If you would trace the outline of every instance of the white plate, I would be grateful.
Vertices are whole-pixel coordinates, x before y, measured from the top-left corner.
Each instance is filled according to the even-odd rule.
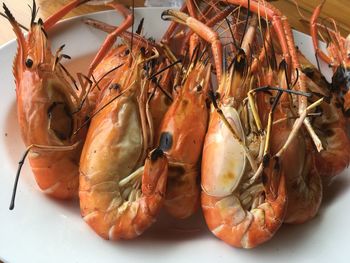
[[[0,48],[0,87],[0,158],[2,171],[0,177],[0,259],[10,262],[169,262],[281,262],[308,262],[312,261],[323,262],[346,262],[350,257],[349,241],[350,231],[349,225],[350,219],[349,205],[350,201],[350,179],[348,171],[337,177],[333,184],[325,189],[325,196],[318,217],[303,225],[283,226],[271,241],[253,250],[245,250],[232,248],[214,237],[207,229],[200,215],[184,221],[173,220],[163,215],[146,233],[136,240],[113,242],[103,240],[90,229],[81,218],[77,202],[66,202],[54,200],[41,193],[35,183],[28,164],[25,164],[20,180],[15,211],[8,210],[17,164],[25,149],[20,138],[16,115],[15,98],[15,87],[11,69],[17,44],[13,40]],[[75,60],[69,67],[84,72],[89,58],[101,44],[105,34],[84,25],[79,17],[66,21],[49,34],[54,48],[67,43],[65,53],[71,55]],[[161,9],[136,9],[136,24],[140,17],[145,17],[145,33],[159,39],[168,24],[160,20]],[[311,46],[310,38],[303,34],[296,33],[296,44],[313,59],[314,55]],[[114,12],[108,11],[88,16],[113,24],[118,24],[121,20]]]

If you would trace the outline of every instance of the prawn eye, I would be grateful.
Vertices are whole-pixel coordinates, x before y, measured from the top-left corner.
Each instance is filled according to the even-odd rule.
[[[33,60],[29,58],[28,57],[25,63],[25,65],[29,68],[31,68],[33,64]]]

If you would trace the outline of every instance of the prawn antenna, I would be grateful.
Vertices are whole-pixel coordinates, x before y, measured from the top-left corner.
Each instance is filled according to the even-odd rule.
[[[192,63],[194,68],[195,64],[196,66],[199,57],[200,47],[200,43],[198,43],[194,49],[190,60],[189,63],[189,67]]]
[[[155,78],[153,78],[152,81],[156,86],[155,88],[159,88],[162,93],[171,101],[173,101],[173,99],[170,93],[163,88],[160,84],[158,80]],[[154,96],[154,92],[153,94],[152,98]]]
[[[228,26],[233,42],[234,45],[237,50],[240,48],[238,46],[236,40],[234,36],[233,30],[232,30],[230,22],[226,16],[225,20]]]
[[[16,174],[15,180],[12,193],[11,202],[9,208],[9,210],[13,210],[15,205],[15,198],[16,196],[19,179],[20,174],[25,160],[29,152],[33,146],[31,144],[26,150],[18,164],[18,168]]]
[[[290,89],[290,85],[289,82],[290,84],[288,77],[287,68],[287,64],[285,60],[283,59],[280,63],[279,67],[279,71],[283,70],[285,75],[286,83],[287,90],[288,89]]]
[[[299,71],[297,67],[296,69],[296,78],[292,86],[293,87],[297,84],[299,77]]]
[[[174,66],[179,63],[181,63],[181,59],[178,60],[165,67],[161,69],[157,72],[152,75],[148,78],[149,80],[154,79],[154,78],[168,69]]]
[[[25,160],[28,155],[29,152],[34,148],[36,148],[42,151],[68,151],[76,149],[76,148],[80,143],[80,141],[79,141],[75,143],[76,144],[65,146],[51,146],[39,145],[33,144],[28,147],[22,157],[18,164],[18,167],[16,175],[12,194],[11,201],[9,208],[9,210],[13,210],[15,205],[15,198],[16,196],[19,179],[20,174]]]
[[[262,86],[264,87],[259,87],[252,90],[252,92],[254,92],[267,91],[267,92],[272,90],[275,91],[283,92],[296,95],[304,96],[310,98],[314,95],[311,93],[304,92],[300,91],[284,89],[279,87]]]
[[[60,66],[68,78],[70,79],[76,90],[80,90],[79,89],[77,85],[76,81],[72,75],[70,73],[66,67],[61,63],[59,63]],[[67,58],[69,57],[64,57]]]
[[[96,116],[99,113],[105,108],[112,103],[117,99],[122,96],[125,93],[126,89],[125,91],[120,93],[113,98],[99,109],[95,112],[89,117],[86,120],[73,134],[74,135],[75,135],[83,128],[88,125],[92,118]]]
[[[131,38],[131,42],[130,49],[132,54],[133,47],[134,31],[134,24],[135,20],[134,22],[135,18],[134,16],[135,12],[135,5],[134,0],[132,0],[132,27]]]
[[[101,78],[97,80],[93,86],[90,85],[90,83],[92,83],[85,75],[81,74],[77,75],[83,78],[89,83],[90,87],[88,91],[87,91],[80,104],[76,111],[75,111],[71,114],[75,114],[81,110],[87,98],[89,93],[96,87],[98,88],[98,85],[105,77],[121,67],[122,66],[125,64],[123,63],[119,65],[106,72]],[[76,134],[82,127],[78,129],[74,134]],[[80,82],[82,83],[82,79]]]
[[[264,160],[263,165],[265,168],[268,164],[270,159],[270,143],[272,127],[273,126],[274,112],[276,108],[278,103],[280,100],[283,93],[284,92],[280,90],[275,97],[272,104],[271,109],[268,116],[268,121],[266,130],[266,140],[264,149],[263,160]]]
[[[31,24],[32,26],[35,22],[35,20],[39,10],[39,8],[37,8],[36,3],[36,2],[37,1],[33,0],[33,4],[32,7],[29,5],[28,5],[31,11]]]
[[[143,27],[144,22],[144,18],[142,18],[140,22],[136,31],[136,34],[141,35],[141,34]]]
[[[317,67],[319,72],[322,72],[320,66],[319,60],[317,52],[315,52],[315,56],[317,64]]]

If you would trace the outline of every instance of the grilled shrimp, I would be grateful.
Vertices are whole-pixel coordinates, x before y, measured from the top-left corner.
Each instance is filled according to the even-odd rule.
[[[239,88],[243,93],[244,87],[242,72],[238,71],[246,62],[242,54],[236,57],[231,73],[223,76],[223,81],[219,89],[220,101],[217,106],[219,110],[212,112],[204,145],[202,164],[202,207],[205,219],[210,230],[218,237],[227,243],[234,246],[248,248],[254,247],[270,239],[281,225],[286,211],[287,197],[285,182],[285,176],[278,159],[271,159],[262,170],[263,155],[264,137],[255,136],[253,130],[259,130],[252,125],[246,135],[244,119],[246,108],[232,97],[233,88]],[[259,180],[252,180],[255,174],[259,174]],[[236,87],[231,83],[236,83]]]
[[[167,211],[173,216],[177,218],[186,218],[193,214],[196,210],[199,204],[199,198],[200,188],[198,182],[200,174],[200,159],[205,135],[207,128],[209,114],[207,104],[207,94],[210,84],[211,64],[205,65],[203,61],[198,61],[198,56],[189,66],[189,72],[183,81],[183,85],[177,89],[178,93],[163,120],[160,131],[160,147],[165,153],[169,161],[169,171],[166,195],[164,204]]]
[[[263,152],[265,137],[256,135],[257,128],[253,122],[243,123],[242,118],[247,115],[247,105],[242,103],[249,90],[256,82],[252,76],[252,81],[247,81],[247,59],[244,51],[240,50],[229,68],[222,76],[222,63],[217,61],[220,57],[216,55],[221,53],[221,43],[216,32],[197,20],[177,11],[166,11],[170,14],[189,26],[193,30],[211,44],[215,60],[216,71],[219,79],[219,103],[217,104],[215,94],[211,95],[214,107],[211,112],[208,130],[205,138],[202,159],[202,193],[201,200],[202,208],[206,222],[210,230],[218,237],[227,243],[239,247],[254,247],[271,238],[282,223],[285,212],[287,197],[285,189],[285,181],[283,172],[280,168],[278,159],[273,159],[263,167]],[[254,38],[255,31],[253,29],[250,34],[245,36],[251,42]],[[252,177],[260,178],[251,182]],[[246,130],[247,125],[251,126]]]
[[[111,87],[106,87],[102,92],[92,119],[80,161],[80,185],[79,192],[81,212],[84,219],[99,235],[106,239],[131,239],[139,235],[152,224],[161,206],[165,193],[168,161],[159,148],[150,152],[152,120],[149,116],[147,101],[148,92],[143,69],[144,63],[153,58],[141,48],[139,52],[133,51],[136,57],[129,56],[129,69],[111,81]]]
[[[251,73],[248,67],[246,52],[253,51],[249,46],[254,40],[256,23],[251,23],[250,27],[242,40],[243,45],[235,55],[233,61],[228,68],[221,67],[222,45],[218,34],[197,20],[185,14],[170,10],[165,13],[176,17],[176,21],[186,24],[196,33],[211,44],[219,85],[218,93],[219,103],[216,102],[216,96],[211,95],[214,107],[211,113],[208,131],[205,138],[202,161],[202,208],[208,227],[217,237],[234,246],[248,248],[256,246],[270,239],[278,229],[284,220],[287,204],[286,180],[283,165],[284,153],[297,134],[306,117],[306,113],[310,108],[302,111],[302,115],[292,124],[292,129],[285,125],[275,131],[273,127],[274,116],[280,95],[276,97],[272,106],[268,105],[264,110],[258,109],[254,104],[260,104],[261,96],[251,97],[250,93],[259,91],[257,79]],[[285,131],[288,137],[280,150],[276,150],[272,146],[277,131]],[[288,57],[288,43],[281,41],[286,46],[283,54]],[[278,92],[296,92],[283,89],[278,87]],[[268,119],[267,125],[263,126],[261,120]],[[253,6],[253,11],[257,12],[256,2]],[[276,23],[278,23],[279,18],[274,18]],[[297,90],[299,94],[304,93]]]
[[[318,212],[322,199],[322,182],[316,164],[316,159],[317,153],[313,146],[311,141],[304,129],[300,129],[289,146],[284,152],[281,161],[286,180],[286,185],[288,196],[288,201],[286,215],[284,219],[284,223],[302,223],[313,218]],[[281,96],[280,102],[274,112],[274,118],[276,121],[272,127],[272,134],[279,134],[271,140],[271,146],[272,152],[276,152],[283,147],[293,129],[294,121],[298,113],[293,106],[293,101],[291,96],[285,94]],[[260,69],[261,79],[260,85],[267,87],[279,87],[287,90],[290,88],[286,78],[286,65],[284,60],[282,60],[278,70],[269,67],[266,69]],[[262,97],[259,101],[259,111],[261,112],[268,107],[273,96],[278,96],[278,92],[271,90],[272,96],[258,94]],[[262,119],[262,122],[267,126],[268,119]],[[270,66],[276,63],[270,62]],[[310,92],[306,96],[311,97]],[[266,112],[263,116],[267,116]]]
[[[304,71],[308,79],[306,83],[308,91],[314,93],[314,97],[321,96],[325,97],[328,103],[324,103],[316,110],[323,115],[312,118],[312,123],[318,136],[321,140],[325,149],[316,155],[316,163],[317,169],[325,182],[333,178],[344,170],[350,164],[350,135],[347,122],[348,117],[344,115],[343,106],[344,101],[337,95],[337,91],[332,88],[332,84],[329,84],[320,71],[313,66],[300,52],[299,55]]]
[[[19,124],[23,141],[28,148],[25,157],[29,151],[28,158],[38,186],[46,193],[51,196],[64,199],[77,196],[78,191],[79,160],[82,146],[86,133],[83,128],[77,135],[72,134],[85,120],[87,113],[85,109],[79,109],[84,91],[77,91],[71,82],[72,78],[61,63],[62,58],[68,58],[68,55],[61,54],[63,47],[58,50],[55,55],[51,53],[50,46],[46,31],[52,27],[55,23],[47,24],[40,19],[36,20],[37,11],[35,1],[33,1],[31,24],[28,35],[24,36],[17,22],[7,7],[3,4],[6,17],[11,24],[17,37],[18,49],[13,65],[13,72],[16,84],[17,110]]]
[[[350,91],[349,93],[350,85],[350,34],[345,39],[340,33],[334,20],[330,18],[330,20],[334,25],[334,29],[329,28],[319,24],[317,21],[325,2],[324,0],[320,5],[316,7],[310,20],[310,31],[317,59],[319,58],[324,61],[332,67],[334,74],[332,78],[332,91],[338,98],[341,103],[341,107],[345,115],[349,118],[350,112]],[[327,45],[328,55],[319,48],[318,36],[320,28],[326,32],[330,39]]]

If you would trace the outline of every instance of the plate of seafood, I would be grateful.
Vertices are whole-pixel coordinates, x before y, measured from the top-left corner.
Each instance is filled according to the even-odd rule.
[[[342,37],[335,27],[322,24],[318,17],[323,5],[318,6],[310,20],[311,37],[291,29],[282,12],[263,0],[249,1],[206,1],[190,0],[179,10],[163,8],[137,8],[130,10],[115,1],[101,1],[113,9],[61,21],[66,14],[76,7],[91,1],[73,0],[45,20],[38,18],[35,0],[28,15],[28,25],[19,25],[14,14],[3,4],[1,21],[13,29],[16,39],[0,47],[1,82],[0,111],[0,156],[2,168],[0,190],[0,260],[7,262],[113,262],[118,261],[141,262],[311,262],[345,262],[350,256],[348,246],[349,226],[350,180],[348,166],[350,159],[350,83],[349,38]],[[318,38],[328,34],[327,48]]]

